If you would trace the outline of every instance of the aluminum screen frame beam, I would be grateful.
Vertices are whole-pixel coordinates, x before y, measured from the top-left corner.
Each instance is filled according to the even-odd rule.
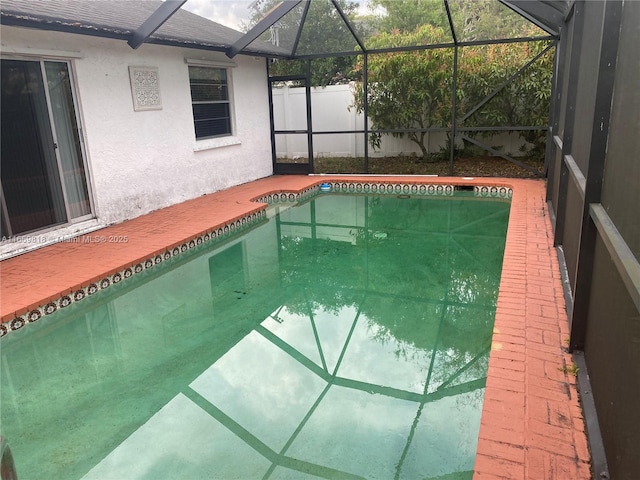
[[[232,46],[227,49],[226,54],[228,58],[233,58],[268,29],[288,13],[302,2],[302,0],[284,0],[274,8],[261,20]],[[303,25],[302,23],[299,28],[301,29]]]
[[[302,16],[300,21],[300,25],[297,31],[293,46],[291,51],[291,55],[294,56],[299,44],[302,33],[311,4],[309,0],[305,5]],[[306,79],[306,83],[308,83],[309,79]]]
[[[366,47],[362,41],[351,23],[336,0],[331,0],[334,7],[346,25],[348,29],[356,41],[359,47],[361,48],[362,52],[366,52]]]
[[[557,37],[564,22],[564,15],[556,9],[539,1],[533,0],[497,0],[501,3],[547,32]]]
[[[587,334],[587,324],[589,316],[592,279],[597,234],[605,244],[634,304],[640,309],[640,266],[602,204],[602,197],[611,121],[611,116],[615,86],[615,78],[618,56],[623,9],[622,2],[610,1],[605,4],[604,16],[592,130],[592,136],[585,182],[581,232],[578,253],[572,310],[569,320],[571,325],[569,351],[584,350]]]
[[[176,12],[185,4],[187,0],[165,0],[151,16],[135,31],[133,33],[127,44],[133,49],[137,49],[151,37],[155,31],[159,28]]]
[[[453,41],[455,45],[458,45],[458,40],[457,35],[450,8],[449,1],[447,0],[443,0],[448,22],[450,28]]]

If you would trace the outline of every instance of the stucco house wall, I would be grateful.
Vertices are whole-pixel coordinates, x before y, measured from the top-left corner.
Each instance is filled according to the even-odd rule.
[[[94,210],[98,223],[104,225],[133,218],[157,209],[272,174],[268,98],[265,59],[239,55],[231,61],[223,53],[150,44],[133,51],[124,41],[57,32],[1,26],[1,48],[3,57],[65,59],[70,61],[74,77]],[[222,66],[230,66],[234,136],[195,141],[187,59],[207,62],[223,62]],[[129,72],[129,66],[158,68],[162,110],[134,111]]]

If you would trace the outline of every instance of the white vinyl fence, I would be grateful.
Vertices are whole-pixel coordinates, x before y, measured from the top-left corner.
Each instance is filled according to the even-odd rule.
[[[364,130],[364,116],[357,113],[355,108],[349,108],[353,103],[353,85],[331,85],[326,87],[315,87],[311,89],[311,105],[313,133],[313,147],[314,157],[364,157],[364,134],[316,134],[320,132]],[[273,102],[275,130],[306,130],[305,88],[285,86],[273,89]],[[278,158],[307,158],[307,134],[276,134],[276,153]],[[390,135],[384,135],[379,151],[369,147],[369,157],[376,157],[421,154],[418,146],[406,138],[395,138]],[[523,142],[516,134],[504,133],[491,138],[480,139],[489,146],[501,146],[504,153],[516,155]],[[446,144],[446,133],[438,132],[427,133],[426,142],[429,152],[436,153]]]

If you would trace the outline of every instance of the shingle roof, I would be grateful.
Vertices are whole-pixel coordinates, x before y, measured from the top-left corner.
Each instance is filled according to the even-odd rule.
[[[0,4],[1,24],[6,25],[13,25],[128,40],[136,29],[156,11],[163,2],[155,0],[2,0]],[[242,37],[243,33],[214,22],[182,9],[180,9],[165,22],[151,37],[147,42],[223,51]],[[269,53],[269,45],[259,50],[252,50],[253,53]]]

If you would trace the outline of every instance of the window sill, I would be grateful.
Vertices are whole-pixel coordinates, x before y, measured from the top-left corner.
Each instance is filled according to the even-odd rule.
[[[227,137],[214,138],[201,140],[197,141],[193,148],[194,152],[224,147],[241,144],[239,137],[235,136],[225,136]]]

